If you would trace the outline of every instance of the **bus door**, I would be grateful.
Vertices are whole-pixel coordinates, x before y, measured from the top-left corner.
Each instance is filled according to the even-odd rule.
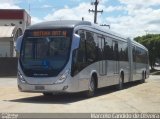
[[[99,59],[100,57],[99,66],[99,74],[102,75],[106,75],[107,73],[106,60],[104,60],[104,48],[105,38],[101,37],[98,37],[98,40],[99,44],[98,42],[100,51],[99,57],[100,55]]]
[[[136,64],[137,66],[136,61],[136,46],[132,46],[132,52],[133,62],[132,66],[133,70],[132,75],[133,73],[133,80],[136,80],[137,79],[136,75],[137,71],[136,73],[137,68]]]
[[[118,48],[118,42],[117,41],[113,41],[113,59],[114,61],[113,66],[114,74],[119,74],[119,61]]]

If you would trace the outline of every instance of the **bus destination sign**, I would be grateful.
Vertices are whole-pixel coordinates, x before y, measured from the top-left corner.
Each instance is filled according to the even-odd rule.
[[[62,36],[66,37],[67,35],[67,31],[33,31],[32,34],[32,36],[36,37],[40,37],[53,36]]]

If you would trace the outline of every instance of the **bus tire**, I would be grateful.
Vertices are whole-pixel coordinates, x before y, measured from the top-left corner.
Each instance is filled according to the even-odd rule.
[[[122,90],[123,89],[123,85],[124,81],[123,83],[124,77],[123,73],[122,72],[119,79],[119,83],[117,87],[119,89],[117,90]]]
[[[43,95],[46,96],[53,96],[53,93],[47,92],[43,92]]]
[[[142,75],[141,83],[145,83],[145,74],[143,70]]]
[[[95,93],[96,87],[96,81],[95,77],[92,76],[90,81],[89,84],[89,89],[90,90],[86,91],[86,96],[89,97],[93,97]]]

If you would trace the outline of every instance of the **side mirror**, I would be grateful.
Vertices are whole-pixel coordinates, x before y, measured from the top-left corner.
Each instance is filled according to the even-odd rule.
[[[77,64],[76,66],[77,62],[76,64],[77,60],[77,52],[79,47],[80,41],[80,36],[76,34],[74,34],[72,44],[72,63],[71,72],[71,76],[74,76],[76,74],[77,70]]]
[[[80,36],[76,34],[74,34],[72,44],[72,48],[73,50],[79,48],[80,38]]]
[[[22,41],[23,35],[21,35],[21,36],[17,38],[16,43],[16,48],[15,49],[17,53],[20,53],[20,50]]]

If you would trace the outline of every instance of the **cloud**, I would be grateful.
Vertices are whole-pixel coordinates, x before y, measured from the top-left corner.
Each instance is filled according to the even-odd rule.
[[[61,20],[65,19],[70,20],[68,19],[73,20],[81,20],[83,16],[85,20],[87,20],[92,21],[93,19],[93,14],[88,12],[88,9],[93,7],[89,4],[91,3],[81,3],[77,6],[72,8],[70,8],[67,6],[63,7],[65,8],[60,9],[48,14],[48,15],[44,17],[44,20]]]
[[[114,16],[109,16],[104,19],[111,25],[111,30],[113,30],[128,37],[132,37],[131,38],[138,36],[145,35],[145,30],[146,30],[150,33],[160,33],[159,25],[160,23],[160,8],[154,9],[154,6],[160,5],[160,0],[139,0],[138,2],[135,0],[118,0],[120,1],[120,5],[116,7],[110,6],[107,7],[105,11],[107,12],[122,11],[120,10],[126,11],[127,14],[123,15],[119,12],[121,14]]]
[[[26,0],[26,2],[30,3],[34,3],[35,5],[35,1],[37,3],[41,3],[47,1],[45,0]],[[19,1],[20,1],[21,0],[19,0]]]
[[[19,0],[0,0],[0,3],[5,3],[12,4],[19,3],[21,1]]]
[[[53,6],[46,4],[41,7],[42,8],[52,8]]]
[[[40,19],[36,17],[32,16],[31,21],[32,24],[35,24],[43,21],[43,19]]]
[[[0,9],[20,9],[20,7],[16,5],[8,3],[1,3],[0,5]]]
[[[146,7],[155,6],[156,4],[156,7],[159,3],[160,5],[160,0],[137,0],[139,1],[135,0],[118,0],[123,4],[130,5],[131,6],[135,6],[135,8],[142,7]]]
[[[148,24],[160,24],[160,19],[154,19],[156,20],[149,21]]]
[[[123,6],[110,6],[108,7],[102,7],[105,13],[106,12],[111,12],[118,11],[125,10],[125,7]]]

